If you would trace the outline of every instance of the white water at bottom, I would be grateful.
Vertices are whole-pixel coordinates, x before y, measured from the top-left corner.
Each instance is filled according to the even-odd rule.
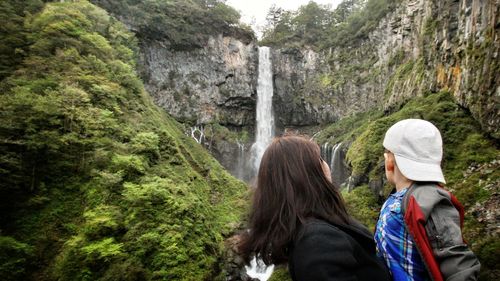
[[[274,269],[274,265],[271,265],[267,267],[265,265],[261,260],[258,260],[254,257],[250,264],[250,267],[246,266],[247,273],[250,277],[259,279],[261,281],[267,281],[270,277],[271,276]]]

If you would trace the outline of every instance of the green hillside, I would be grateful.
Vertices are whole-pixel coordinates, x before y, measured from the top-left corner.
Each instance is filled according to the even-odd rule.
[[[2,0],[0,10],[4,31],[1,38],[2,80],[0,86],[0,206],[2,214],[0,221],[0,280],[215,280],[220,278],[223,238],[232,232],[245,208],[246,186],[233,178],[201,147],[182,133],[177,123],[152,103],[135,72],[136,39],[121,23],[111,17],[103,10],[85,1],[46,4],[34,0],[23,3]]]

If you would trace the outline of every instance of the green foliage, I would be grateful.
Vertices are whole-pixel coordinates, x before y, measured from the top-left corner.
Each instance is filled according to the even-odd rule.
[[[29,0],[25,1],[1,1],[0,4],[0,81],[9,75],[23,60],[26,54],[26,48],[28,44],[27,34],[24,28],[24,18],[25,14],[29,14],[37,12],[43,5],[42,1],[38,0]]]
[[[273,46],[301,46],[308,45],[318,49],[350,45],[368,36],[369,32],[373,30],[384,16],[395,8],[398,1],[384,0],[344,0],[336,9],[332,11],[329,6],[319,5],[313,1],[301,7],[295,12],[278,10],[273,6],[269,12],[267,28],[264,30],[263,37],[259,44]]]
[[[308,45],[313,46],[318,45],[324,37],[327,29],[333,22],[332,13],[328,6],[320,5],[311,0],[309,3],[300,7],[296,12],[286,11],[272,7],[268,14],[268,25],[263,33],[263,37],[260,43],[261,45],[280,46],[294,44],[298,46]]]
[[[275,268],[275,269],[271,276],[268,280],[271,281],[290,281],[292,280],[287,268],[283,267],[278,267],[280,268]]]
[[[159,137],[156,133],[152,132],[143,132],[145,133],[140,133],[135,136],[131,141],[132,148],[134,153],[139,154],[147,155],[149,159],[155,159],[160,156],[159,145]]]
[[[363,224],[369,228],[367,229],[374,230],[375,226],[378,219],[378,215],[380,210],[380,206],[377,201],[373,193],[366,184],[362,186],[358,187],[351,192],[343,191],[342,195],[346,203],[349,213]]]
[[[104,11],[85,1],[67,3],[48,3],[39,14],[24,16],[23,30],[29,43],[21,63],[1,82],[0,105],[0,207],[2,214],[0,228],[3,235],[0,240],[1,280],[7,279],[6,271],[14,278],[30,275],[43,276],[42,280],[148,280],[154,279],[207,280],[219,274],[224,236],[232,232],[246,207],[244,195],[246,186],[233,178],[201,147],[181,132],[180,125],[153,104],[134,70],[136,41],[123,25],[111,17]],[[218,6],[217,10],[230,20],[234,15]]]
[[[498,278],[500,274],[500,270],[498,268],[498,264],[500,261],[500,257],[498,254],[500,250],[500,242],[497,237],[489,237],[483,241],[477,248],[475,253],[477,254],[481,261],[482,269],[480,275],[479,280],[494,280]]]
[[[490,185],[496,186],[495,180],[500,179],[500,170],[492,168],[494,169],[484,171],[480,171],[474,172],[469,175],[463,175],[467,173],[462,171],[462,176],[453,187],[454,193],[466,209],[473,207],[477,204],[482,204],[488,199],[493,197],[494,190],[488,189],[487,186]],[[473,165],[476,165],[482,162],[475,162],[474,160]],[[497,150],[497,157],[499,154]]]
[[[333,142],[351,142],[364,131],[371,122],[380,118],[383,116],[383,112],[377,110],[364,112],[347,117],[344,118],[322,130],[316,138],[318,143]]]
[[[240,131],[233,131],[228,128],[217,123],[207,124],[204,129],[205,129],[205,135],[206,137],[215,141],[227,141],[233,143],[247,143],[249,140],[249,134],[247,130],[243,129]]]
[[[2,280],[10,281],[11,280],[21,280],[26,277],[28,262],[33,256],[33,247],[25,243],[20,242],[13,238],[8,236],[0,236],[0,253],[2,253],[0,256],[0,276],[2,276]]]
[[[202,47],[207,40],[209,35],[223,34],[238,37],[246,41],[254,38],[253,32],[239,23],[240,15],[235,9],[225,4],[225,1],[215,0],[155,0],[141,1],[129,0],[125,1],[93,0],[92,2],[102,7],[119,18],[125,19],[126,22],[133,26],[139,36],[144,39],[163,40],[167,40],[172,48],[180,50]]]
[[[110,237],[97,242],[90,243],[85,246],[81,248],[82,252],[87,255],[90,259],[98,261],[101,260],[106,262],[112,257],[118,256],[123,253],[121,250],[124,244],[119,244],[115,243],[114,238]]]

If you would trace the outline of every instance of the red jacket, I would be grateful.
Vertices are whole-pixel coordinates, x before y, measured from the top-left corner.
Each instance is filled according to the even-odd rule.
[[[408,190],[403,199],[403,207],[404,217],[407,229],[412,236],[425,264],[430,276],[433,281],[440,281],[477,280],[480,267],[480,264],[476,257],[467,246],[462,237],[462,231],[464,215],[464,211],[462,206],[456,198],[449,192],[443,188],[433,183],[414,183]]]

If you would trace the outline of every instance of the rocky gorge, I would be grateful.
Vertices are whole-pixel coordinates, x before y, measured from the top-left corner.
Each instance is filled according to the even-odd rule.
[[[500,168],[499,118],[499,2],[488,0],[344,0],[334,9],[311,1],[296,11],[268,11],[276,16],[258,41],[250,27],[240,22],[240,14],[223,0],[106,0],[76,1],[6,0],[0,2],[0,169],[0,280],[252,280],[243,263],[237,252],[238,234],[246,229],[246,220],[258,158],[274,135],[291,132],[309,135],[318,144],[351,215],[373,230],[382,202],[391,190],[384,173],[382,140],[386,130],[400,119],[419,118],[431,121],[441,130],[444,146],[443,168],[448,188],[465,206],[464,237],[482,262],[481,280],[500,280],[499,237]],[[278,264],[271,280],[288,280],[287,271]]]
[[[498,102],[500,90],[498,71],[499,67],[498,6],[491,1],[446,1],[414,0],[402,2],[392,11],[383,17],[375,28],[351,46],[333,46],[326,50],[315,50],[311,47],[273,47],[272,56],[274,91],[273,105],[278,133],[289,127],[313,133],[325,125],[354,114],[377,108],[385,110],[397,108],[413,97],[429,92],[450,91],[458,104],[469,110],[485,131],[494,138],[498,138],[499,116]],[[141,42],[139,69],[148,90],[157,104],[187,126],[202,125],[212,130],[206,134],[213,140],[205,143],[226,168],[234,171],[234,160],[241,148],[237,143],[244,144],[247,150],[254,138],[258,56],[256,41],[221,35],[211,37],[203,47],[191,50],[173,50],[160,40],[155,41],[149,40]],[[224,126],[223,130],[212,129],[214,124]]]

